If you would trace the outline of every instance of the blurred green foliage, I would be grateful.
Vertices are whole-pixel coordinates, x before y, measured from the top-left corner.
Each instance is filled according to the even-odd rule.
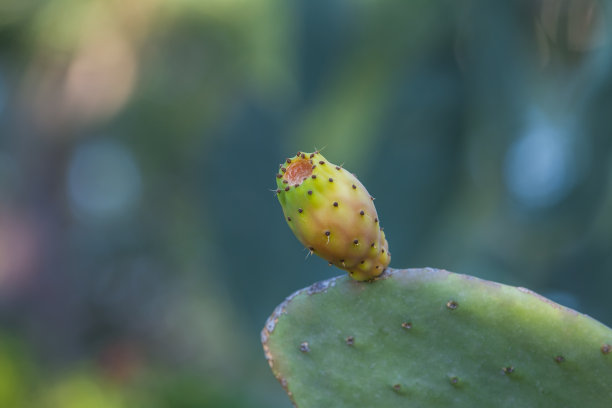
[[[611,324],[612,302],[607,293],[612,283],[612,172],[610,126],[612,45],[609,40],[611,13],[605,2],[568,0],[506,2],[352,1],[136,0],[48,0],[36,2],[0,2],[0,326],[17,351],[0,351],[1,406],[287,407],[289,403],[266,366],[259,345],[259,329],[274,306],[293,290],[338,273],[316,258],[308,258],[285,225],[272,190],[277,163],[296,151],[325,147],[325,156],[356,173],[375,197],[396,267],[429,265],[531,288]]]

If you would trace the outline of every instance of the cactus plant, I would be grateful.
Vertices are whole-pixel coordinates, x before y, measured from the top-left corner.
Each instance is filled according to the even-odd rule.
[[[388,245],[370,194],[354,175],[340,166],[330,163],[319,152],[309,153],[298,152],[294,157],[289,158],[281,165],[276,177],[278,187],[276,191],[288,225],[303,245],[313,253],[322,257],[342,269],[347,270],[350,276],[357,280],[369,280],[381,274],[390,261]]]
[[[388,246],[370,195],[354,175],[324,159],[319,153],[299,153],[281,165],[277,175],[278,197],[290,228],[307,248],[348,272],[351,279],[344,276],[318,283],[287,298],[269,318],[262,332],[262,342],[270,367],[297,407],[428,407],[571,407],[612,408],[612,330],[589,317],[559,305],[530,291],[441,270],[427,269],[385,270],[390,260]]]
[[[445,271],[430,269],[389,270],[374,282],[357,282],[344,276],[321,282],[295,293],[279,306],[269,319],[262,333],[265,354],[274,373],[298,408],[321,407],[570,407],[608,408],[612,406],[612,330],[591,318],[559,305],[525,289],[507,286]]]

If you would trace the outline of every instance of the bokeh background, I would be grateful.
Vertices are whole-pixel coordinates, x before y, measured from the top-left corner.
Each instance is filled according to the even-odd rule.
[[[612,326],[612,13],[607,2],[592,0],[492,1],[244,0],[0,0],[0,406],[48,408],[289,407],[290,402],[270,372],[259,343],[259,332],[274,307],[295,290],[342,272],[315,257],[309,257],[287,227],[273,191],[278,163],[291,154],[324,148],[324,156],[356,173],[374,196],[397,268],[431,266],[530,288]]]

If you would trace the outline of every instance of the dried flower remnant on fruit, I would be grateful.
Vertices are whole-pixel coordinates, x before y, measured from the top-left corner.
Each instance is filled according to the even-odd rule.
[[[297,185],[301,183],[304,179],[312,175],[312,168],[310,164],[307,160],[301,159],[296,159],[292,164],[288,166],[283,178],[287,182],[291,185]]]

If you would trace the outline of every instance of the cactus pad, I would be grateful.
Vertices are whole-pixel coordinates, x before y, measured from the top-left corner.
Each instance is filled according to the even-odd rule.
[[[262,341],[270,367],[298,408],[343,407],[571,407],[612,408],[612,330],[587,316],[561,306],[530,291],[435,269],[413,269],[409,270],[388,270],[373,283],[360,283],[344,277],[333,278],[296,292],[278,307],[262,331]]]
[[[348,271],[350,276],[357,280],[369,280],[381,274],[390,261],[388,245],[370,194],[354,175],[340,166],[335,165],[326,160],[319,152],[307,153],[298,152],[296,156],[289,158],[281,165],[277,175],[277,195],[282,207],[287,223],[301,243],[313,253],[322,257],[340,268]]]

